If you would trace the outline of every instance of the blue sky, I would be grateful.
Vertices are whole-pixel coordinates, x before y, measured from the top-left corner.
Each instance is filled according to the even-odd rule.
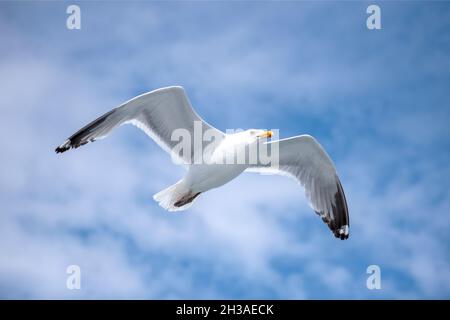
[[[382,30],[369,31],[366,27],[366,8],[372,2],[74,2],[81,7],[82,30],[72,31],[65,28],[67,2],[0,2],[0,106],[2,113],[0,120],[0,298],[188,298],[381,299],[450,298],[450,204],[449,131],[450,42],[450,4],[446,2],[379,2],[382,14]],[[171,84],[184,86],[196,110],[204,119],[222,130],[237,128],[279,128],[281,138],[306,133],[315,136],[334,159],[347,195],[351,221],[350,240],[338,242],[307,205],[300,186],[285,177],[245,174],[223,187],[204,194],[187,213],[172,215],[160,209],[150,196],[178,180],[185,170],[170,163],[170,157],[135,127],[122,127],[106,139],[62,155],[53,154],[54,147],[87,122],[138,94]],[[81,266],[81,291],[66,289],[66,266],[74,264]],[[382,274],[382,290],[366,289],[366,267],[379,264]]]

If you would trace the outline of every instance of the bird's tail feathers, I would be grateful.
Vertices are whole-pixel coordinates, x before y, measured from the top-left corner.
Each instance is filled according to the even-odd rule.
[[[169,211],[180,211],[188,209],[192,205],[194,200],[201,192],[196,193],[189,189],[186,185],[183,180],[181,180],[173,185],[155,194],[152,198],[157,201],[160,206]]]

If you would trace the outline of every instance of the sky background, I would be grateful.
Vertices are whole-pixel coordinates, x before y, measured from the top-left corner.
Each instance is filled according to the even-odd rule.
[[[366,23],[368,2],[106,2],[1,2],[0,12],[0,297],[33,299],[126,298],[164,299],[171,298],[378,299],[450,298],[450,166],[450,101],[450,2],[375,2],[381,6],[382,30],[367,30]],[[181,179],[185,169],[171,164],[170,156],[133,126],[123,126],[106,139],[57,156],[53,149],[89,121],[136,95],[169,85],[183,85],[194,107],[204,119],[220,129],[247,128],[280,129],[280,138],[307,133],[317,138],[334,160],[347,196],[350,213],[350,238],[346,241],[337,240],[306,203],[302,189],[292,179],[246,173],[226,185],[202,195],[188,212],[169,215],[152,200],[153,194]],[[75,264],[81,267],[81,290],[66,289],[66,267]],[[368,290],[366,268],[373,264],[381,266],[382,290]],[[81,9],[81,30],[66,29],[67,5],[78,4]]]

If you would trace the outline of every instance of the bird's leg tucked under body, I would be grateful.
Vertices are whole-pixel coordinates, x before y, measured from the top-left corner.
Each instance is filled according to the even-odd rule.
[[[185,195],[174,203],[174,206],[177,207],[181,207],[193,201],[201,192],[198,192],[194,194],[193,193],[189,193]]]
[[[193,201],[199,196],[201,192],[197,190],[192,190],[191,185],[182,179],[175,184],[159,192],[152,197],[158,202],[160,206],[169,211],[180,211],[185,210],[191,206]]]

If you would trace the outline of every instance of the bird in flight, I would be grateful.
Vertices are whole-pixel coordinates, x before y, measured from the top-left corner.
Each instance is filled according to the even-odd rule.
[[[279,140],[267,141],[272,135],[272,131],[253,129],[231,134],[226,134],[210,125],[199,117],[193,109],[183,88],[178,86],[173,86],[155,90],[136,97],[115,108],[83,127],[55,149],[57,154],[106,137],[116,128],[124,124],[130,123],[141,129],[165,150],[172,154],[179,143],[172,134],[178,130],[195,136],[196,126],[215,137],[215,144],[203,139],[199,142],[194,139],[185,139],[190,151],[178,153],[177,158],[188,167],[186,175],[175,184],[157,193],[153,197],[162,207],[169,211],[180,211],[189,208],[199,195],[211,189],[219,187],[232,180],[245,171],[292,176],[304,187],[309,204],[328,226],[336,238],[343,240],[349,237],[349,216],[345,195],[333,162],[319,143],[310,135],[301,135]],[[215,161],[231,151],[243,152],[256,145],[263,146],[276,152],[277,164],[275,168],[269,164],[260,160],[232,164]],[[199,154],[210,161],[198,161]]]

